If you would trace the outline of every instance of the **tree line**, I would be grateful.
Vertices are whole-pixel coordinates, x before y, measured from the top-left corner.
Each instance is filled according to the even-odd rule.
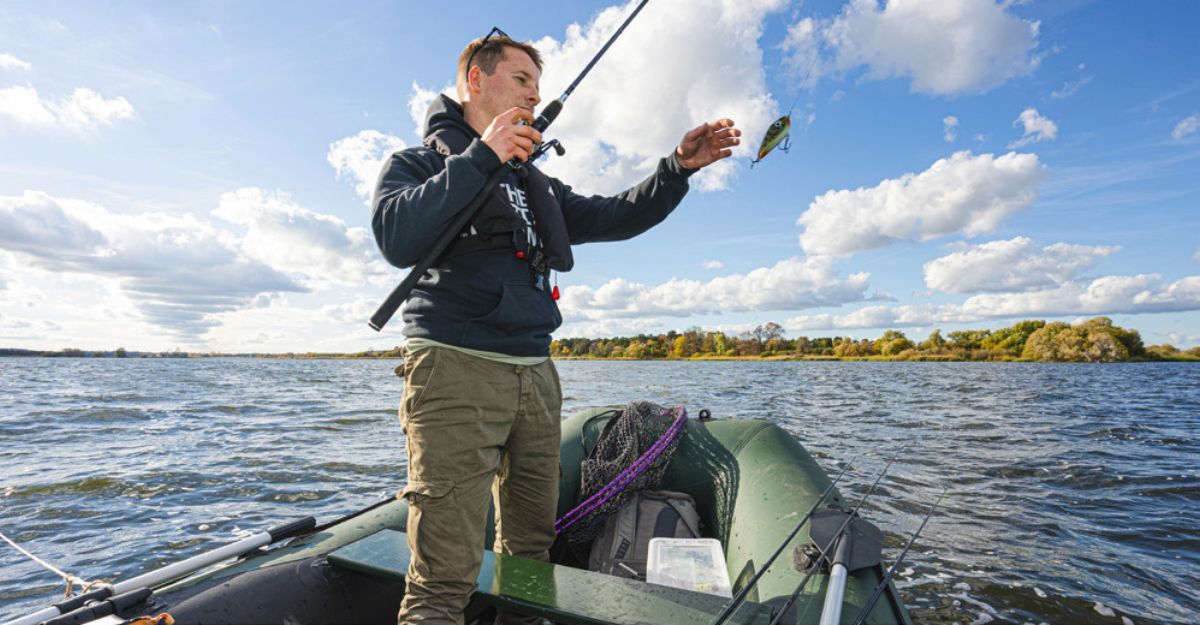
[[[1037,320],[1027,320],[996,330],[962,330],[943,333],[936,329],[924,340],[914,341],[899,330],[888,330],[876,339],[845,337],[807,337],[787,338],[782,326],[772,321],[735,336],[694,328],[681,332],[596,339],[584,338],[559,339],[552,343],[551,355],[558,358],[627,359],[778,358],[982,361],[993,360],[1019,360],[1061,362],[1112,362],[1132,360],[1200,360],[1200,346],[1183,352],[1170,344],[1145,347],[1138,331],[1115,326],[1109,317],[1097,317],[1075,325]]]
[[[876,339],[845,337],[786,337],[784,328],[773,321],[734,336],[694,327],[683,332],[672,331],[658,335],[641,334],[632,337],[559,339],[552,342],[551,355],[556,358],[620,359],[642,360],[663,359],[742,359],[747,358],[816,359],[938,360],[953,361],[1022,360],[1052,362],[1113,362],[1133,360],[1200,360],[1200,347],[1181,350],[1170,344],[1145,346],[1138,331],[1115,326],[1109,317],[1098,317],[1076,324],[1027,320],[996,330],[933,331],[926,339],[917,341],[898,330],[888,330]],[[251,353],[187,352],[180,350],[156,352],[127,351],[123,347],[112,351],[92,351],[73,348],[52,351],[0,348],[0,356],[159,358],[241,357],[253,358],[372,358],[391,359],[403,357],[401,346],[386,349],[355,352]]]

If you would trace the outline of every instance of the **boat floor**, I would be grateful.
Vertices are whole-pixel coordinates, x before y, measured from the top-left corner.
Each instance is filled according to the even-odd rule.
[[[713,622],[729,600],[723,597],[664,586],[523,558],[485,551],[476,592],[467,613],[468,621],[488,608],[510,610],[542,617],[557,623],[577,625],[609,625],[613,623],[648,623],[705,624]],[[385,529],[331,553],[326,560],[332,565],[383,579],[402,580],[411,557],[405,533],[390,529]],[[739,607],[727,622],[748,625],[764,625],[770,621],[771,607],[747,601]]]

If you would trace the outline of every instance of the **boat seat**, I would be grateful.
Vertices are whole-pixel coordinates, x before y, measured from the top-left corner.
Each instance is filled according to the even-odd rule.
[[[710,624],[729,600],[717,596],[657,585],[539,561],[485,551],[476,591],[467,610],[468,621],[489,606],[543,617],[555,622],[583,625],[611,625],[615,623],[647,623]],[[329,564],[370,575],[403,580],[411,558],[405,533],[391,529],[385,529],[328,554]],[[746,601],[726,623],[756,625],[769,623],[771,610],[769,606]]]

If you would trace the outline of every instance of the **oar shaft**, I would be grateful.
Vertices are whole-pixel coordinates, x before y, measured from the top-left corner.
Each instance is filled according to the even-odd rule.
[[[840,621],[841,611],[844,600],[844,595],[848,572],[846,567],[840,564],[834,564],[830,575],[820,621],[820,625],[838,625]]]
[[[282,539],[303,533],[315,527],[315,518],[308,517],[298,521],[286,524],[221,547],[163,567],[113,585],[110,591],[100,593],[105,596],[118,595],[143,587],[151,588],[168,581],[179,578],[231,557],[239,556]],[[32,614],[5,622],[1,625],[35,625],[75,609],[78,602],[68,600],[59,605],[46,608]]]

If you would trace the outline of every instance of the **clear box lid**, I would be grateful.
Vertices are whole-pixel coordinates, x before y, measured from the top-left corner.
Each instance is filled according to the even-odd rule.
[[[649,552],[647,564],[647,582],[731,598],[731,586],[723,552],[719,541],[711,538],[692,539],[670,538],[651,538],[649,545]]]

